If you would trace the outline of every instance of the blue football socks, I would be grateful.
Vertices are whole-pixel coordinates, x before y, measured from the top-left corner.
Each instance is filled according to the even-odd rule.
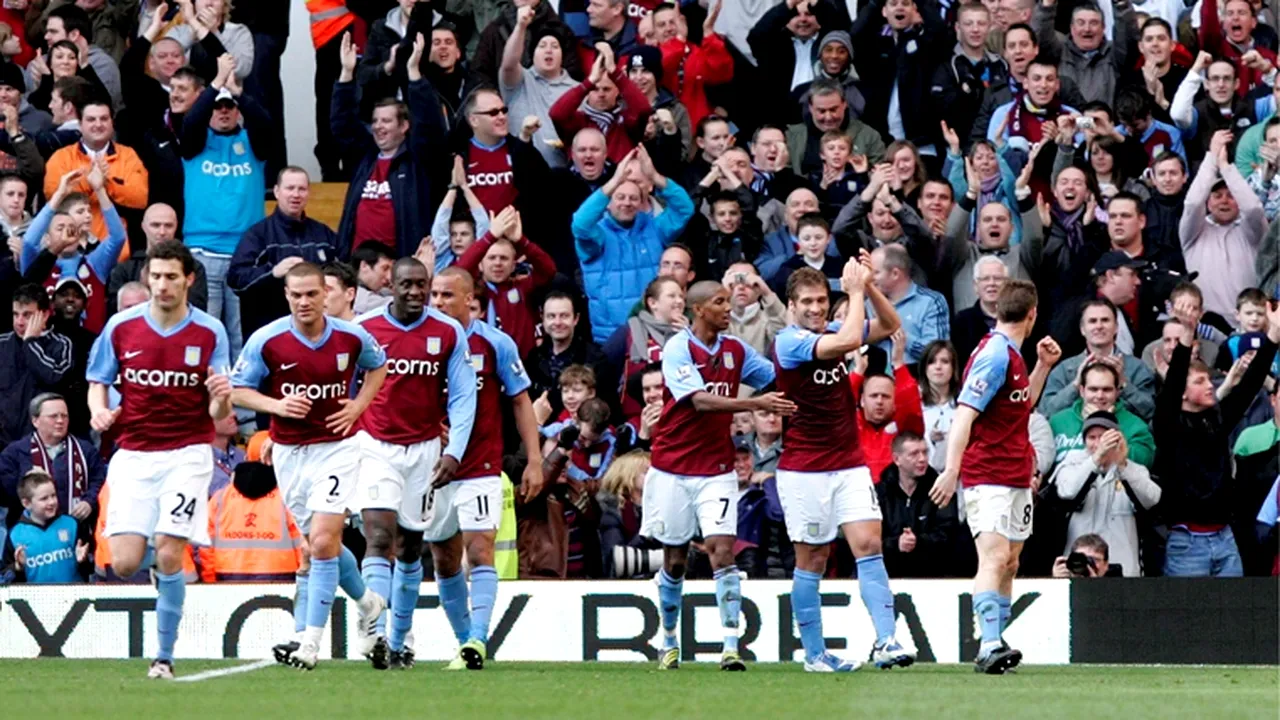
[[[877,638],[877,643],[882,643],[895,636],[896,618],[893,595],[889,585],[889,579],[882,555],[878,554],[857,559],[857,576],[861,598],[871,617]]]
[[[472,599],[470,639],[487,643],[490,622],[496,600],[498,577],[496,569],[492,566],[476,566],[471,569],[471,593]]]
[[[819,591],[820,574],[796,568],[793,575],[793,588],[791,596],[792,612],[799,631],[802,644],[805,652],[806,660],[812,661],[821,656],[826,650],[821,617],[821,599]]]
[[[324,559],[312,558],[307,601],[307,616],[308,640],[319,642],[319,633],[326,625],[338,586],[340,571],[340,562],[338,557]]]
[[[470,602],[465,573],[459,572],[449,577],[437,577],[437,587],[440,600],[443,609],[459,644],[465,643],[469,638],[471,630]]]
[[[1011,620],[1011,597],[1000,595],[998,601],[1000,612],[1000,630],[1001,636],[1007,628]]]
[[[982,643],[979,652],[979,658],[984,657],[1001,644],[999,595],[994,591],[985,591],[974,594],[974,612],[979,625]]]
[[[172,662],[174,646],[175,646],[185,598],[185,582],[183,570],[170,574],[157,574],[157,582],[158,598],[155,607],[159,649],[156,659]]]
[[[366,556],[363,561],[360,575],[367,589],[372,590],[385,598],[390,598],[393,585],[391,562],[382,557]],[[379,617],[376,624],[377,635],[386,636],[386,615],[384,611]]]
[[[676,637],[676,630],[681,610],[682,600],[683,578],[677,579],[670,576],[664,568],[658,573],[659,596],[664,649],[669,649],[677,646]]]
[[[392,589],[391,604],[391,626],[389,640],[391,651],[403,651],[405,638],[411,628],[423,577],[423,570],[420,560],[410,564],[397,560],[391,582]]]
[[[296,586],[293,610],[295,633],[302,633],[306,628],[309,581],[309,572],[299,571],[295,577]]]
[[[724,652],[737,652],[738,648],[741,599],[740,577],[736,565],[730,565],[713,573],[716,585],[716,595],[717,603],[720,613],[724,643]]]

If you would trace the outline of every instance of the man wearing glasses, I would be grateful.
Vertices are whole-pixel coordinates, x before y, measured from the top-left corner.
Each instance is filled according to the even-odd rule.
[[[495,214],[512,205],[520,212],[525,236],[536,242],[545,242],[542,219],[542,204],[539,200],[548,185],[546,181],[550,171],[541,154],[530,145],[510,133],[509,110],[498,91],[490,86],[475,89],[466,99],[462,108],[463,117],[473,134],[466,144],[456,149],[454,184],[462,175],[488,213]]]

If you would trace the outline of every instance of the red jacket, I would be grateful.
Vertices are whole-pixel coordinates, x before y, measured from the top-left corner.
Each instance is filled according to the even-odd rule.
[[[856,415],[859,441],[867,466],[871,472],[873,483],[879,484],[882,471],[892,463],[892,442],[899,432],[908,431],[923,436],[925,431],[921,395],[916,381],[905,366],[894,371],[895,389],[895,413],[892,421],[882,426],[874,426],[865,419],[860,404],[860,394],[864,376],[850,373],[850,383],[859,406]]]
[[[486,283],[489,300],[497,318],[489,318],[490,322],[512,337],[519,349],[520,357],[524,358],[535,346],[536,311],[532,304],[530,296],[533,291],[547,284],[554,278],[556,267],[553,259],[540,247],[523,236],[515,247],[517,258],[523,255],[532,267],[531,275],[510,278],[502,283],[494,284]],[[484,282],[480,269],[481,261],[495,240],[487,233],[472,245],[455,264],[472,273],[478,282]]]
[[[1240,63],[1240,59],[1243,53],[1227,39],[1218,14],[1217,2],[1202,2],[1201,13],[1201,23],[1198,34],[1198,39],[1202,50],[1232,63],[1235,67],[1238,80],[1237,95],[1242,98],[1249,94],[1251,89],[1262,82],[1263,74]],[[1252,47],[1274,67],[1277,61],[1277,55],[1263,46]]]
[[[615,122],[605,134],[607,157],[615,163],[621,162],[629,151],[642,141],[648,120],[654,109],[646,97],[621,69],[616,69],[611,78],[620,91],[621,123]],[[580,109],[588,94],[596,87],[589,79],[563,94],[550,108],[549,115],[554,124],[557,133],[567,146],[571,146],[574,137],[580,129],[596,126],[588,115]]]
[[[711,112],[706,93],[706,87],[724,84],[732,81],[734,68],[733,61],[720,35],[712,33],[704,38],[700,46],[691,44],[679,38],[669,40],[660,46],[663,62],[663,85],[674,94],[686,107],[692,128],[696,129],[700,120]]]

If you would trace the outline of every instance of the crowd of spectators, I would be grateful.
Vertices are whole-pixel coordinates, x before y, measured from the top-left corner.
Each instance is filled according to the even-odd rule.
[[[971,577],[976,560],[958,500],[938,508],[928,493],[941,470],[960,379],[973,350],[995,322],[995,297],[1008,277],[1037,284],[1040,323],[1028,344],[1051,335],[1063,349],[1028,428],[1036,451],[1036,530],[1020,565],[1029,576],[1264,575],[1276,571],[1280,418],[1280,310],[1280,107],[1276,0],[1174,1],[1078,0],[307,0],[315,59],[315,149],[287,145],[281,63],[285,41],[306,42],[282,0],[6,0],[0,17],[0,289],[13,309],[0,320],[0,579],[36,582],[117,581],[100,536],[112,439],[89,431],[85,374],[89,350],[110,315],[148,300],[144,255],[155,244],[179,238],[199,260],[190,302],[224,322],[234,356],[252,331],[287,313],[282,276],[304,260],[326,268],[326,313],[349,320],[390,303],[392,262],[413,255],[435,272],[456,264],[477,278],[476,315],[513,337],[530,375],[544,458],[525,458],[510,418],[478,418],[508,426],[507,476],[539,460],[551,479],[540,497],[516,499],[521,577],[639,577],[656,571],[660,546],[639,534],[647,451],[663,410],[663,344],[691,323],[684,292],[696,280],[717,280],[732,292],[730,331],[765,355],[788,320],[787,276],[800,267],[819,269],[837,292],[844,261],[867,254],[878,286],[902,318],[898,334],[848,357],[860,443],[878,487],[886,564],[892,577]],[[208,541],[190,559],[191,578],[292,577],[299,539],[262,457],[262,419],[246,414],[219,423]],[[735,417],[739,566],[752,577],[789,578],[795,564],[774,482],[784,419],[760,410]],[[225,529],[247,513],[258,519],[275,553],[218,553]],[[332,227],[309,215],[318,182],[343,188]],[[840,540],[829,573],[852,575],[853,557]],[[314,150],[319,176],[286,162]],[[832,320],[844,318],[848,300],[835,293]],[[710,572],[695,551],[690,572]]]

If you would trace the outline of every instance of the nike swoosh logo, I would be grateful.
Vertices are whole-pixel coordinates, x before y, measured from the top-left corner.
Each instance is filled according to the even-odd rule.
[[[1013,380],[1015,381],[1019,380],[1021,376],[1016,374],[1014,375],[1013,376]]]
[[[280,371],[286,371],[293,368],[297,366],[298,363],[294,362],[296,363],[291,363],[283,364],[279,367]]]
[[[123,359],[128,360],[138,356],[143,352],[141,351],[130,351],[123,354]]]
[[[158,147],[163,148],[167,147],[170,143],[169,141],[165,141],[165,142],[160,143]]]

